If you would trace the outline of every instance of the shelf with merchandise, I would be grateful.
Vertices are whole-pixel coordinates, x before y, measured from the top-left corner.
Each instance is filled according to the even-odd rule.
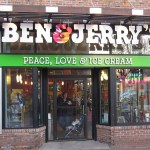
[[[11,128],[23,127],[24,125],[24,114],[25,110],[24,106],[22,107],[21,108],[18,102],[13,102],[9,105],[8,114],[8,126]]]

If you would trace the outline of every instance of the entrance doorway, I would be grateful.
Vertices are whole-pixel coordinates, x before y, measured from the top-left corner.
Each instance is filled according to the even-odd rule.
[[[89,76],[73,76],[63,75],[59,76],[55,75],[54,77],[53,75],[48,77],[48,140],[60,140],[81,139],[92,139],[92,84],[91,77]]]

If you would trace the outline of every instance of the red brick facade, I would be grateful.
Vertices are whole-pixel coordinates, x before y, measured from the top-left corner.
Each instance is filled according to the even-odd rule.
[[[84,0],[1,0],[1,4],[5,4],[26,5],[41,5],[58,6],[64,6],[81,7],[101,7],[118,8],[136,8],[149,9],[150,7],[150,1],[148,0],[116,0]]]
[[[97,125],[97,139],[101,142],[107,143],[112,147],[119,147],[136,148],[134,147],[142,148],[147,147],[145,148],[150,148],[150,125],[134,126],[117,126],[111,127],[109,126]]]
[[[8,129],[2,130],[2,134],[0,134],[0,150],[4,150],[8,149],[15,150],[22,150],[27,149],[38,150],[45,141],[45,127],[40,127],[42,128],[32,129]]]
[[[109,144],[110,146],[117,147],[150,147],[150,125],[134,126],[116,126],[112,127],[108,126],[97,125],[97,138],[100,142],[104,142]],[[150,8],[150,0],[112,0],[60,0],[0,0],[0,4],[13,4],[18,6],[19,5],[29,5],[27,6],[35,5],[60,6],[65,6],[69,8],[72,7],[92,7],[113,8],[126,8],[145,9],[149,10]],[[39,149],[40,146],[44,143],[45,143],[45,127],[41,127],[43,128],[31,129],[8,129],[2,130],[2,134],[0,134],[0,148],[1,150],[10,149],[14,150],[27,149]]]

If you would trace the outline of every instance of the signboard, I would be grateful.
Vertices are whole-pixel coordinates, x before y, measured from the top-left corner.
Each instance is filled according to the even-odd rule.
[[[109,56],[107,55],[30,55],[26,55],[14,54],[16,55],[8,54],[1,54],[0,57],[0,66],[14,66],[19,67],[17,66],[25,67],[29,67],[27,66],[34,67],[53,67],[57,68],[62,67],[69,67],[74,68],[81,67],[79,68],[90,67],[148,67],[150,66],[149,62],[150,58],[150,56],[130,56],[126,55],[122,56],[114,55]]]
[[[53,25],[51,24],[46,24],[34,23],[36,24],[30,23],[22,23],[18,26],[14,23],[2,23],[2,28],[4,32],[2,36],[2,42],[16,42],[18,41],[22,43],[33,43],[35,40],[35,43],[43,43],[45,39],[46,43],[52,43],[53,41],[56,43],[62,44],[63,43],[67,43],[70,38],[73,43],[81,43],[85,39],[86,43],[90,44],[95,43],[106,44],[110,43],[111,44],[139,44],[139,35],[142,31],[147,33],[145,34],[149,34],[150,30],[149,25],[141,25],[133,26],[115,25],[113,27],[109,25],[86,24],[75,24],[71,27],[66,25],[67,24],[56,24],[55,28],[53,33],[52,30]],[[30,33],[34,31],[36,32],[35,37]],[[85,32],[87,33],[87,37],[83,37]],[[19,30],[20,34],[18,32]]]

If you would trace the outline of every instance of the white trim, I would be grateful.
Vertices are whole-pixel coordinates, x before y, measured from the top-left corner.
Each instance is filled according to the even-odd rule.
[[[144,15],[144,10],[140,9],[132,9],[132,15],[141,16],[139,15]]]
[[[89,13],[92,14],[102,14],[102,8],[89,8]]]
[[[13,11],[13,6],[11,5],[0,5],[0,11],[4,11],[9,12]]]
[[[45,12],[56,13],[58,12],[58,7],[54,7],[46,6],[45,8]]]
[[[2,134],[2,68],[0,68],[0,134]]]

